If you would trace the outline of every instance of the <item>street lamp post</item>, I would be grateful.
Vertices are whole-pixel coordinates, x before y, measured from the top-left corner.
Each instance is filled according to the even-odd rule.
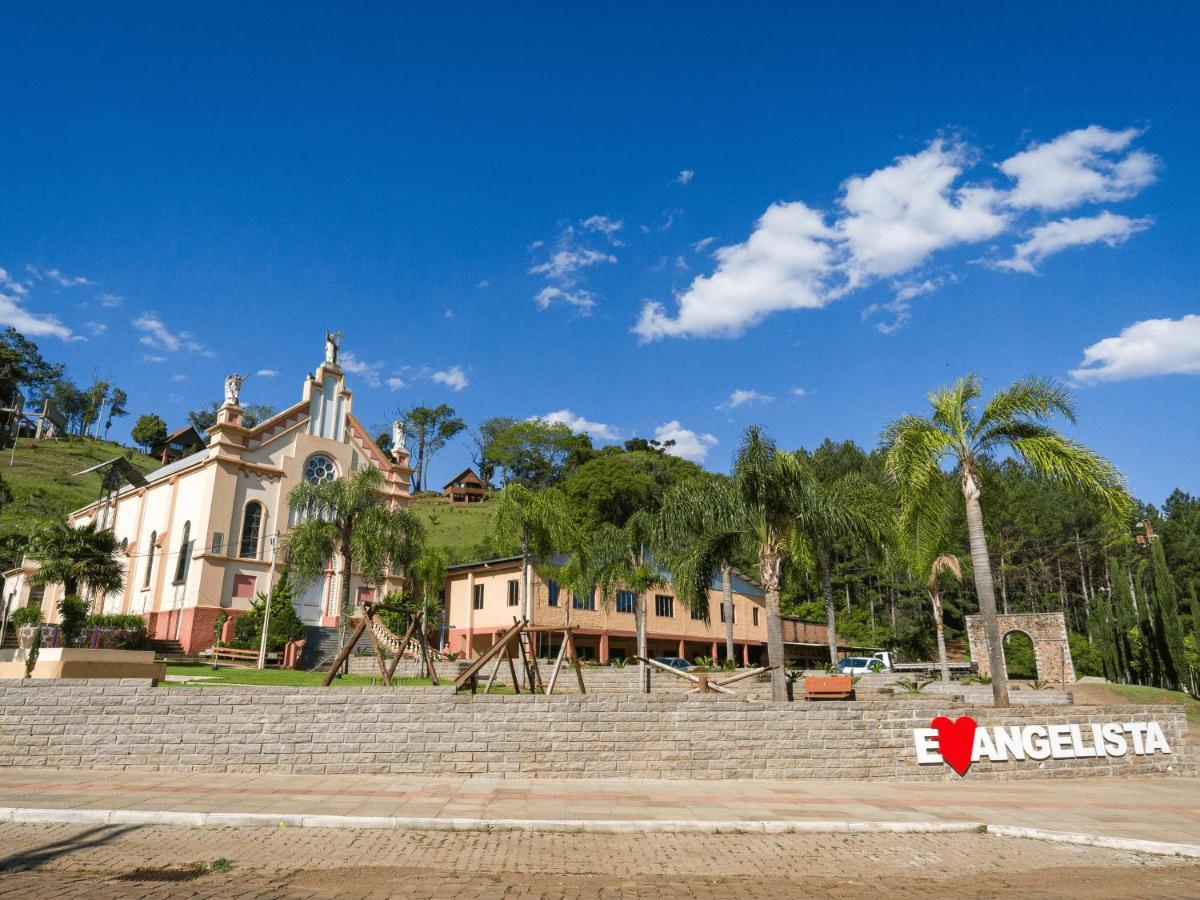
[[[257,668],[261,670],[265,668],[270,619],[277,552],[278,536],[277,532],[270,535],[267,539],[271,547],[271,559],[262,628]]]

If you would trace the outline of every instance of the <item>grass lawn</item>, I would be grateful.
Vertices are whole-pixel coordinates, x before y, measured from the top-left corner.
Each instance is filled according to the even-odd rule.
[[[0,452],[0,475],[12,491],[13,501],[0,508],[0,536],[17,535],[25,538],[40,524],[51,519],[58,518],[99,498],[101,486],[100,477],[97,473],[77,477],[76,473],[118,456],[126,456],[144,475],[160,467],[157,461],[139,451],[111,442],[76,437],[53,441],[36,442],[30,438],[20,438],[13,458],[11,449]],[[12,466],[8,465],[10,458],[15,460]]]
[[[496,505],[493,498],[483,503],[454,506],[442,497],[421,496],[414,499],[409,507],[426,526],[429,544],[444,548],[456,559],[470,557],[472,548],[491,533]]]
[[[225,667],[214,670],[208,664],[167,664],[166,670],[168,675],[201,677],[206,680],[189,683],[161,681],[160,686],[176,688],[234,684],[245,685],[290,686],[320,687],[325,673],[320,671],[306,671]],[[359,687],[382,686],[380,676],[351,675],[343,676],[334,680],[332,687]],[[398,678],[393,679],[393,686],[418,687],[432,686],[428,678]],[[448,689],[454,680],[443,674],[441,678],[441,689]],[[511,689],[497,685],[493,687],[492,694],[511,693]]]
[[[1186,693],[1153,687],[1134,685],[1108,684],[1110,690],[1136,703],[1153,704],[1165,704],[1184,705],[1189,723],[1200,725],[1200,701]]]

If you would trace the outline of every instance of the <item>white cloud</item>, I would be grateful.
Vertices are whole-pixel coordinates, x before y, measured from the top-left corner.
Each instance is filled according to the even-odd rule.
[[[698,276],[678,299],[678,313],[672,318],[661,303],[647,300],[634,331],[643,342],[671,336],[737,336],[769,314],[784,309],[818,308],[826,304],[824,280],[832,273],[835,263],[831,232],[820,213],[799,202],[772,204],[759,220],[753,233],[745,243],[719,248],[713,255],[719,261],[715,273]]]
[[[1046,143],[1035,144],[999,164],[999,169],[1018,182],[1007,198],[1007,204],[1015,208],[1064,209],[1084,203],[1127,199],[1155,181],[1159,161],[1155,156],[1140,150],[1125,151],[1141,131],[1133,128],[1114,132],[1099,126],[1093,126],[1068,132]]]
[[[578,248],[571,248],[556,251],[549,260],[530,269],[530,274],[542,274],[551,278],[560,279],[590,266],[600,263],[617,263],[616,257],[607,252]]]
[[[368,363],[358,358],[350,351],[342,351],[339,356],[338,361],[339,366],[347,373],[355,375],[362,379],[367,386],[373,388],[379,388],[382,382],[380,371],[383,367],[383,362]]]
[[[1013,257],[995,263],[995,267],[1025,273],[1035,273],[1037,264],[1046,258],[1065,249],[1103,242],[1110,247],[1118,246],[1134,234],[1149,228],[1153,221],[1149,218],[1133,219],[1106,211],[1095,216],[1079,218],[1066,218],[1044,224],[1031,230],[1027,239],[1015,247]]]
[[[1104,339],[1086,348],[1080,368],[1071,371],[1071,376],[1076,382],[1117,381],[1165,374],[1200,374],[1200,315],[1188,314],[1179,319],[1151,319],[1137,322],[1123,329],[1118,336]]]
[[[715,408],[720,409],[734,409],[749,404],[760,404],[772,402],[774,397],[752,389],[735,389],[727,400]]]
[[[717,239],[713,236],[709,236],[696,241],[692,246],[693,250],[698,253],[702,252],[712,243]]]
[[[64,325],[55,317],[51,315],[33,313],[24,308],[19,297],[0,292],[0,325],[12,327],[28,337],[54,337],[66,341],[77,339],[71,329]]]
[[[172,376],[171,381],[177,383],[183,382],[188,380],[189,376],[181,373],[177,373]]]
[[[24,297],[28,295],[28,289],[26,285],[12,278],[8,272],[4,269],[0,267],[0,289],[6,290],[10,294],[19,297]]]
[[[535,296],[535,302],[539,309],[545,310],[556,303],[561,303],[576,307],[584,315],[588,315],[596,303],[592,293],[582,288],[564,289],[552,285],[544,288]]]
[[[390,391],[397,391],[407,387],[407,383],[399,377],[394,376],[387,379],[386,384]]]
[[[27,265],[26,270],[35,276],[53,281],[62,287],[70,287],[95,284],[89,279],[82,276],[68,276],[56,268],[44,270],[32,265]]]
[[[482,289],[487,289],[492,285],[488,279],[482,279],[477,283],[477,288]]]
[[[107,324],[94,321],[89,321],[83,324],[93,335],[101,335],[107,332],[108,328]]]
[[[101,293],[96,296],[103,307],[110,308],[118,307],[126,298],[122,296],[110,293]]]
[[[280,373],[276,370],[270,369],[261,369],[255,372],[255,376],[263,378],[273,378],[278,377]]]
[[[791,390],[791,395],[802,398],[810,395],[810,391],[803,387],[796,387]]]
[[[675,182],[682,185],[687,185],[693,179],[695,174],[694,170],[686,169],[679,172],[678,176],[676,177]]]
[[[167,361],[167,357],[165,356],[149,354],[143,354],[143,361],[154,364],[160,364]]]
[[[570,409],[562,409],[536,418],[551,424],[564,424],[576,433],[586,433],[596,440],[615,441],[620,439],[620,434],[616,429],[604,423],[595,422],[574,414]]]
[[[455,314],[453,309],[448,308],[443,312],[443,317],[449,319],[454,318]]]
[[[214,356],[213,351],[207,350],[186,331],[172,332],[155,312],[143,314],[132,321],[134,328],[143,333],[138,342],[146,346],[176,354],[182,350],[208,357]]]
[[[911,271],[935,252],[961,243],[974,243],[995,237],[1006,228],[1007,218],[995,210],[1001,195],[992,188],[973,186],[954,187],[969,160],[970,150],[964,145],[937,139],[921,152],[900,158],[892,165],[864,177],[852,177],[843,183],[842,217],[837,226],[850,257],[846,267],[852,286],[871,276],[888,277]]]
[[[704,461],[710,449],[718,443],[717,438],[710,434],[696,432],[686,428],[676,419],[659,426],[655,429],[655,439],[661,443],[673,441],[673,445],[665,449],[667,453],[700,463]]]
[[[892,320],[876,326],[883,331],[893,331],[909,320],[911,300],[956,279],[951,272],[932,279],[923,271],[938,252],[1013,235],[1030,208],[1063,208],[1081,203],[1128,198],[1153,180],[1157,160],[1145,152],[1127,149],[1138,131],[1113,132],[1094,125],[1033,147],[999,165],[1017,184],[1010,190],[968,181],[965,177],[979,153],[961,141],[938,137],[921,150],[867,175],[847,178],[831,215],[798,201],[772,203],[744,242],[716,250],[714,272],[699,276],[677,297],[673,312],[658,300],[646,299],[633,330],[643,343],[667,337],[736,337],[775,312],[818,308],[886,278],[892,281],[894,300],[869,306],[865,318],[882,310],[892,313]],[[1068,220],[1034,228],[1025,242],[1015,247],[1006,268],[1031,272],[1036,261],[1068,246],[1103,241],[1114,245],[1150,223],[1104,213],[1093,220]],[[711,239],[692,245],[699,253]]]
[[[624,224],[623,220],[615,220],[607,216],[601,215],[594,215],[581,221],[581,226],[586,230],[601,233],[607,237],[613,235],[618,232],[623,228]]]
[[[431,377],[433,381],[440,383],[448,387],[455,392],[459,392],[468,386],[469,382],[467,377],[460,367],[456,365],[447,370],[434,372]]]

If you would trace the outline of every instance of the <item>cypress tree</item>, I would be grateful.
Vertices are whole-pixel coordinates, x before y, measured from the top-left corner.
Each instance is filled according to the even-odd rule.
[[[1155,624],[1155,644],[1160,660],[1163,686],[1178,689],[1185,689],[1190,686],[1184,646],[1183,631],[1179,617],[1179,602],[1174,583],[1167,568],[1161,541],[1152,541],[1150,545],[1153,606],[1153,620]]]

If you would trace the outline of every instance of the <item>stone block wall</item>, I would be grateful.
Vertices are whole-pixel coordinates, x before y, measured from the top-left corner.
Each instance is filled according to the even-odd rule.
[[[913,729],[928,727],[933,716],[972,715],[981,726],[1159,721],[1173,752],[1169,755],[974,764],[967,778],[983,779],[1194,774],[1183,709],[1165,706],[988,708],[958,707],[937,700],[775,704],[717,697],[663,695],[457,696],[443,689],[217,687],[166,689],[135,681],[78,681],[38,684],[0,681],[0,767],[16,766],[161,771],[471,775],[494,777],[701,778],[957,780],[946,765],[917,765]]]

